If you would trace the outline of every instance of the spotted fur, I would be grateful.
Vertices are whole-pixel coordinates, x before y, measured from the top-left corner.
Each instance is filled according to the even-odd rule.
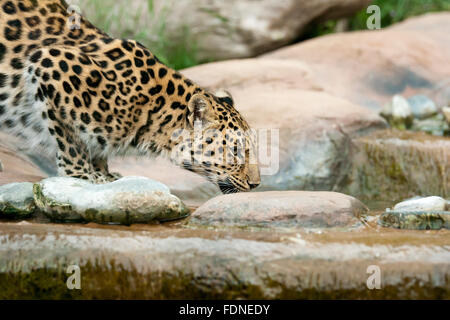
[[[225,94],[212,94],[163,64],[147,49],[136,41],[112,38],[81,17],[80,29],[70,29],[67,23],[69,16],[67,3],[59,0],[0,0],[0,129],[23,137],[30,148],[42,148],[49,154],[55,154],[59,174],[103,183],[117,179],[119,175],[109,173],[107,161],[109,155],[122,154],[134,151],[141,153],[166,155],[174,162],[187,169],[203,175],[220,186],[224,192],[246,191],[259,184],[259,170],[256,164],[250,163],[250,156],[255,154],[255,142],[248,132],[249,126],[234,107],[232,98]],[[205,132],[213,132],[210,136],[206,135],[199,148],[193,148],[196,123]],[[188,137],[179,140],[181,129],[188,133]],[[223,161],[245,157],[244,161]],[[237,144],[246,146],[238,149]]]

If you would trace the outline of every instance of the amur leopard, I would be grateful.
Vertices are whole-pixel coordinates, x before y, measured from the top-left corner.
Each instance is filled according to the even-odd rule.
[[[180,166],[204,176],[219,186],[224,193],[247,191],[261,183],[256,159],[256,143],[248,124],[234,107],[233,99],[227,93],[213,94],[162,63],[147,48],[135,41],[112,38],[81,16],[77,28],[70,28],[68,6],[63,0],[0,0],[0,130],[22,137],[30,149],[40,148],[48,154],[55,156],[59,175],[85,179],[98,184],[116,180],[120,175],[108,172],[108,156],[125,154],[131,151],[147,154],[164,155]]]

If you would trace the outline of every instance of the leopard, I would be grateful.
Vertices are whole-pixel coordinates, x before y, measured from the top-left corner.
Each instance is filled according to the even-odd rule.
[[[40,150],[55,159],[58,175],[87,180],[95,184],[110,183],[120,178],[121,174],[109,172],[108,157],[134,154],[165,157],[182,168],[203,176],[218,186],[223,193],[246,192],[260,185],[260,179],[255,132],[237,109],[233,97],[225,90],[214,91],[198,85],[178,71],[169,67],[138,41],[112,37],[92,24],[84,15],[77,16],[74,23],[72,8],[63,0],[0,0],[0,130],[16,135],[24,140],[27,148]]]

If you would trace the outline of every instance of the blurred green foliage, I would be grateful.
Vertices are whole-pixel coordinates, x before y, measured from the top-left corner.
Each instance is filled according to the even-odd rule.
[[[380,6],[381,16],[381,27],[384,28],[408,18],[429,12],[450,11],[450,0],[373,0],[371,4]],[[337,21],[335,20],[332,20],[314,25],[305,35],[302,39],[307,39],[335,32]],[[348,29],[352,31],[355,30],[366,30],[367,28],[366,22],[369,15],[364,8],[354,16],[348,20]]]
[[[450,11],[450,0],[375,0],[371,3],[379,6],[381,10],[381,28],[386,27],[390,25],[404,20],[410,17],[420,15],[429,12],[446,11]],[[359,30],[366,29],[367,12],[363,10],[350,20],[350,30]]]
[[[197,45],[190,36],[188,26],[184,26],[179,32],[177,39],[169,38],[167,30],[167,14],[170,7],[163,7],[160,11],[156,12],[153,0],[135,1],[93,0],[81,0],[81,7],[84,14],[92,23],[112,36],[125,39],[133,39],[141,43],[152,51],[162,62],[175,69],[181,69],[199,64],[201,62],[197,58]]]

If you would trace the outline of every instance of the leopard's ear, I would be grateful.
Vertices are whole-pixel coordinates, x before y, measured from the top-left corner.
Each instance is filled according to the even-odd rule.
[[[216,90],[215,95],[221,102],[224,102],[232,106],[234,106],[234,101],[230,92],[224,89],[220,88],[221,89]]]
[[[211,107],[206,97],[202,94],[196,94],[191,97],[188,103],[189,115],[188,117],[190,125],[193,127],[195,122],[199,121],[203,124],[208,121],[210,117]]]

